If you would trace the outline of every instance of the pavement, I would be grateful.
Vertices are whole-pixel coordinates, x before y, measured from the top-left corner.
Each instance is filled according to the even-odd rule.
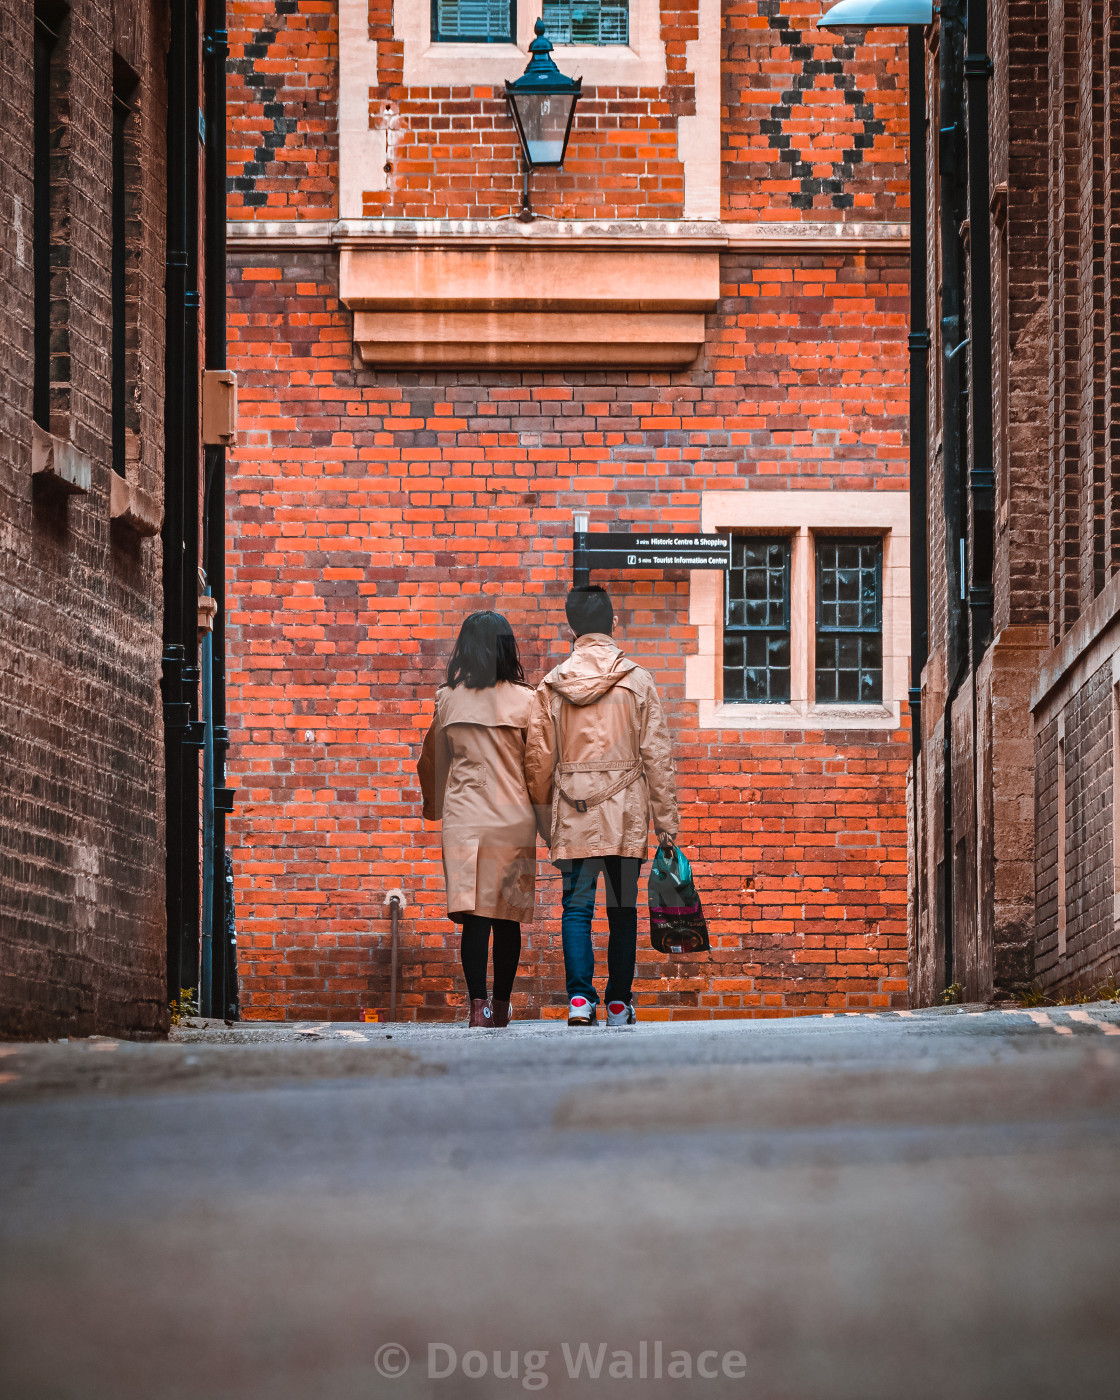
[[[369,1397],[497,1397],[520,1394],[750,1397],[754,1400],[1059,1400],[1120,1390],[1120,1005],[1010,1012],[961,1008],[772,1021],[656,1023],[618,1031],[533,1021],[490,1032],[443,1025],[200,1025],[161,1045],[94,1040],[0,1047],[0,1396],[12,1400],[350,1400]]]

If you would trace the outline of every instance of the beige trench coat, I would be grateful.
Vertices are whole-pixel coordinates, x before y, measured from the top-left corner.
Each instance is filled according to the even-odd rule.
[[[537,826],[523,776],[524,737],[534,693],[529,687],[505,682],[483,690],[441,687],[437,690],[435,713],[417,767],[423,798],[423,817],[428,820],[442,820],[442,847],[448,915],[458,923],[466,913],[527,923],[534,916]]]
[[[546,675],[534,697],[525,750],[525,773],[529,793],[550,832],[551,857],[555,861],[610,855],[647,859],[650,817],[657,833],[676,835],[679,824],[671,740],[658,694],[651,677],[604,634],[588,634],[576,640],[571,657]],[[603,793],[632,776],[634,781],[582,813],[560,793],[580,802]]]

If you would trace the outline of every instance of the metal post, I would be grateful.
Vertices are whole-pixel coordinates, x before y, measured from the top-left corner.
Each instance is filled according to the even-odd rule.
[[[521,208],[517,217],[520,222],[534,222],[536,217],[531,208],[530,189],[530,168],[527,161],[524,165],[523,178],[523,190]]]
[[[391,961],[390,984],[390,1011],[389,1018],[391,1022],[396,1022],[398,969],[399,923],[400,899],[394,895],[390,901],[391,921]]]
[[[587,535],[589,527],[589,514],[585,512],[573,512],[573,557],[572,575],[573,587],[587,587],[590,581],[590,573],[587,544]]]
[[[202,720],[204,727],[202,806],[202,833],[203,848],[199,1009],[203,1017],[223,1016],[225,1012],[221,997],[222,924],[214,924],[215,884],[221,889],[225,882],[216,876],[211,857],[215,819],[212,795],[215,755],[211,705],[212,664],[213,660],[212,633],[204,636],[201,648],[201,696]],[[214,957],[215,946],[213,934],[216,926],[219,931],[218,958]]]
[[[391,941],[390,946],[390,990],[388,1019],[395,1022],[397,1018],[397,1002],[399,943],[399,915],[406,905],[404,891],[398,887],[387,891],[384,897],[384,905],[388,907],[390,912]]]

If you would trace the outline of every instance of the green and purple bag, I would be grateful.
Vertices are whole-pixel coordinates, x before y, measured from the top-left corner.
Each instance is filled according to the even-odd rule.
[[[672,955],[696,953],[710,949],[709,935],[700,899],[696,891],[690,864],[678,847],[674,846],[669,853],[659,848],[648,879],[648,892],[651,944],[659,952]]]

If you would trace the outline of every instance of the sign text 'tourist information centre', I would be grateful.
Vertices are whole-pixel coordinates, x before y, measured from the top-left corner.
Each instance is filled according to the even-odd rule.
[[[728,570],[730,566],[730,537],[716,535],[666,535],[580,532],[575,535],[574,548],[585,568],[611,570],[630,568],[644,569],[675,568]]]

